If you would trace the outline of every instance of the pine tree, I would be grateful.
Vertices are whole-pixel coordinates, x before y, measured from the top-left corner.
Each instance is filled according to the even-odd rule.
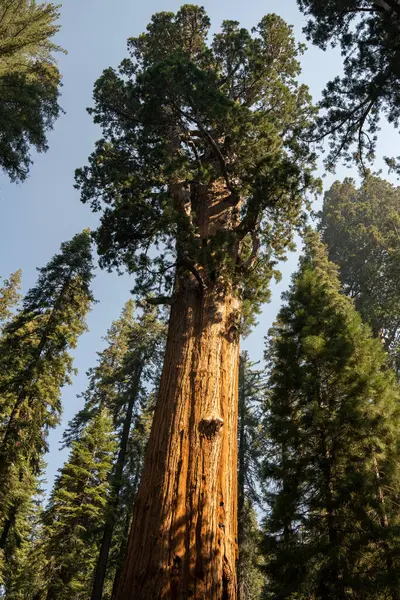
[[[272,332],[268,354],[271,370],[266,436],[269,446],[265,475],[269,490],[268,499],[271,509],[265,521],[265,543],[268,560],[267,571],[269,584],[266,598],[361,599],[398,600],[400,591],[399,569],[400,519],[398,497],[399,469],[400,392],[393,373],[388,369],[386,355],[377,339],[373,338],[349,299],[341,293],[336,267],[328,261],[325,249],[315,234],[309,233],[306,252]]]
[[[137,597],[147,600],[172,593],[178,598],[232,599],[236,596],[237,492],[236,472],[237,458],[237,402],[240,328],[244,317],[256,312],[269,295],[268,285],[275,262],[291,244],[293,227],[301,222],[304,196],[316,187],[312,174],[315,158],[305,138],[315,114],[306,87],[298,84],[300,47],[295,44],[291,28],[275,15],[267,16],[250,32],[227,20],[208,45],[209,20],[203,8],[185,4],[178,13],[156,13],[144,34],[128,41],[130,55],[117,70],[107,69],[95,84],[93,116],[104,132],[87,166],[76,172],[82,200],[103,213],[96,237],[103,267],[126,267],[135,274],[136,292],[162,294],[152,302],[169,302],[171,307],[166,356],[142,480],[135,508],[127,563],[121,581],[118,600],[128,600]],[[148,251],[163,244],[158,253]]]
[[[20,298],[19,292],[21,280],[21,270],[12,273],[8,280],[4,280],[1,288],[0,289],[0,324],[6,322],[12,315],[12,310],[17,304]]]
[[[238,590],[238,600],[257,600],[260,596],[263,584],[263,577],[261,571],[260,534],[254,508],[255,504],[260,502],[260,478],[261,430],[259,426],[262,415],[260,409],[265,383],[262,371],[254,368],[256,364],[251,362],[247,352],[242,352],[240,357],[239,380],[238,442],[238,532],[239,558],[237,566]]]
[[[45,600],[87,600],[91,587],[94,568],[99,547],[109,493],[109,477],[116,446],[112,420],[106,409],[102,409],[88,424],[78,441],[73,441],[70,457],[61,470],[54,485],[48,506],[44,514],[43,549],[46,559],[45,572],[42,578],[46,580]]]
[[[155,309],[146,309],[130,327],[126,340],[126,351],[119,368],[115,364],[112,376],[116,393],[115,397],[103,398],[113,413],[118,439],[118,451],[111,476],[110,493],[102,541],[94,578],[91,600],[101,600],[107,571],[107,566],[115,529],[121,505],[121,494],[135,496],[140,474],[139,467],[142,461],[141,449],[137,443],[143,436],[137,436],[140,423],[134,417],[138,410],[140,395],[145,393],[143,386],[147,382],[156,380],[161,356],[163,352],[165,327],[158,319]],[[130,312],[132,305],[129,301],[125,307],[122,319]],[[136,445],[132,437],[135,433],[137,437]],[[122,520],[126,523],[126,514],[122,514]],[[133,474],[133,483],[129,480]]]
[[[53,125],[61,110],[58,104],[59,88],[61,84],[61,77],[54,60],[54,53],[61,49],[51,41],[60,27],[57,23],[59,15],[59,7],[47,2],[39,4],[34,0],[0,0],[0,167],[6,171],[12,180],[25,180],[31,163],[30,152],[31,146],[39,153],[47,150],[46,133]]]
[[[76,415],[64,435],[65,445],[79,439],[85,427],[105,407],[112,416],[114,429],[116,433],[117,448],[110,476],[110,492],[99,555],[93,580],[92,598],[102,598],[105,583],[108,595],[120,560],[114,554],[119,554],[120,546],[125,545],[124,532],[129,522],[132,503],[136,494],[143,459],[145,432],[144,421],[147,410],[142,414],[141,405],[149,393],[146,388],[157,383],[164,346],[165,326],[158,318],[156,309],[148,305],[135,315],[134,301],[130,300],[125,304],[120,318],[112,323],[105,339],[107,346],[103,351],[98,353],[98,364],[88,372],[89,382],[88,388],[83,395],[85,402],[83,409]],[[109,562],[110,551],[113,556]]]
[[[0,355],[0,549],[6,553],[14,546],[15,538],[20,538],[19,521],[25,521],[24,513],[31,500],[41,468],[42,457],[47,448],[46,441],[47,432],[59,422],[61,411],[61,387],[70,381],[72,370],[72,358],[69,351],[76,346],[78,337],[86,330],[85,318],[93,299],[90,287],[92,272],[91,242],[89,232],[85,231],[62,245],[60,252],[45,267],[40,269],[37,284],[25,296],[22,307],[14,319],[5,327],[1,341]]]
[[[391,355],[394,364],[400,371],[400,189],[377,177],[367,176],[358,190],[353,180],[345,179],[342,183],[336,182],[326,194],[321,214],[320,227],[323,241],[327,244],[329,258],[339,266],[340,276],[345,293],[354,299],[356,307],[365,322],[370,325],[375,335],[379,337]]]
[[[147,447],[154,411],[154,394],[146,395],[142,399],[140,409],[135,416],[132,424],[127,451],[127,455],[119,497],[119,508],[113,534],[113,541],[107,567],[107,574],[105,590],[103,599],[115,598],[127,550],[128,539],[132,518],[132,507],[136,498],[142,474],[145,454]]]
[[[327,162],[332,168],[342,154],[348,163],[354,159],[363,166],[365,158],[373,161],[380,118],[384,117],[397,128],[400,121],[400,73],[398,67],[400,56],[398,41],[400,33],[400,0],[330,0],[323,2],[316,0],[297,0],[299,7],[309,19],[305,31],[308,38],[325,51],[330,46],[340,46],[344,64],[344,75],[337,77],[328,83],[324,91],[321,106],[325,110],[319,122],[319,138],[330,136],[330,152]],[[400,170],[400,156],[396,159],[386,158],[389,166]]]

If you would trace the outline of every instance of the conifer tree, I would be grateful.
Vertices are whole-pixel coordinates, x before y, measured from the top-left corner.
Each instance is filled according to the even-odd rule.
[[[57,23],[60,8],[49,2],[38,3],[34,0],[0,0],[0,167],[6,171],[12,180],[25,180],[31,163],[30,152],[31,146],[39,153],[47,150],[46,134],[60,113],[58,100],[61,78],[53,56],[60,48],[51,41],[60,27]]]
[[[160,367],[159,363],[163,352],[165,327],[158,319],[155,309],[145,309],[127,331],[126,346],[126,351],[119,368],[115,364],[112,375],[116,393],[113,403],[113,397],[103,399],[113,413],[118,439],[118,449],[114,467],[111,474],[110,493],[102,541],[94,578],[91,600],[101,600],[107,571],[107,565],[120,506],[122,493],[131,497],[136,494],[142,456],[140,452],[141,448],[137,444],[141,436],[137,437],[139,424],[134,417],[139,408],[140,395],[146,393],[143,386],[149,381],[155,382]],[[125,307],[122,319],[130,313],[132,305],[131,300]],[[131,438],[134,433],[137,438],[136,443]],[[132,474],[135,481],[130,481]]]
[[[251,362],[247,352],[242,352],[240,357],[239,380],[238,442],[238,532],[239,558],[237,566],[238,588],[238,600],[257,600],[260,596],[263,584],[263,577],[261,572],[260,533],[254,508],[255,504],[260,502],[260,462],[261,448],[261,405],[265,384],[263,372],[254,368],[256,364]]]
[[[89,380],[88,388],[83,395],[85,402],[83,409],[76,415],[64,435],[65,444],[70,444],[74,440],[79,440],[81,433],[90,421],[105,407],[112,416],[114,429],[116,433],[117,448],[112,469],[110,473],[110,492],[99,555],[93,580],[92,598],[102,598],[105,583],[109,594],[119,559],[115,555],[125,543],[123,531],[131,518],[125,511],[130,511],[140,478],[143,455],[143,439],[147,439],[144,426],[146,411],[142,414],[141,405],[149,395],[148,388],[157,382],[164,347],[165,325],[159,320],[155,308],[148,305],[135,315],[135,308],[133,300],[129,300],[125,305],[120,318],[112,323],[105,339],[107,345],[105,349],[98,353],[98,364],[88,372]],[[113,555],[110,566],[108,559],[111,551]],[[115,527],[118,531],[114,536]]]
[[[341,293],[336,267],[328,261],[324,247],[313,232],[308,237],[306,253],[273,329],[267,355],[271,368],[266,436],[270,450],[265,465],[265,475],[269,488],[268,501],[271,508],[265,522],[265,543],[268,560],[267,571],[269,584],[266,598],[361,599],[398,599],[400,590],[399,569],[400,520],[398,499],[399,463],[400,393],[393,373],[388,369],[386,354],[356,311],[351,300]]]
[[[70,375],[73,371],[70,350],[76,346],[77,339],[86,329],[85,318],[93,299],[90,287],[92,267],[90,232],[85,231],[62,245],[61,250],[45,267],[40,269],[37,283],[27,294],[17,315],[4,329],[0,347],[0,547],[7,555],[7,547],[12,548],[15,540],[9,538],[20,538],[19,523],[25,521],[24,512],[30,502],[36,486],[36,479],[41,470],[42,457],[47,448],[46,441],[48,430],[58,424],[61,413],[61,387],[70,381]]]
[[[303,197],[316,186],[312,175],[315,157],[304,137],[315,115],[306,86],[298,85],[300,47],[295,44],[291,28],[275,15],[266,16],[250,33],[233,21],[224,21],[221,31],[208,44],[209,20],[203,8],[186,4],[176,13],[156,13],[144,34],[128,41],[129,55],[117,70],[107,69],[95,84],[93,116],[104,132],[86,166],[76,173],[83,200],[103,214],[96,238],[103,267],[125,267],[136,274],[136,291],[161,293],[156,301],[172,304],[166,355],[142,482],[135,507],[127,562],[121,580],[118,600],[152,600],[162,594],[185,598],[233,599],[236,595],[235,567],[237,542],[236,520],[237,486],[236,475],[237,455],[237,400],[240,327],[245,315],[253,314],[268,296],[274,263],[291,243],[293,228],[302,221]],[[158,253],[148,251],[163,244]]]
[[[154,394],[145,394],[141,399],[141,406],[134,418],[132,425],[128,444],[126,462],[123,474],[122,483],[119,495],[119,506],[113,534],[113,541],[107,567],[107,575],[103,598],[106,600],[115,598],[127,550],[128,537],[132,519],[132,507],[136,498],[142,474],[145,454],[147,447],[154,411]]]
[[[365,322],[370,325],[375,335],[379,337],[390,354],[397,369],[400,368],[400,188],[377,177],[367,176],[358,189],[352,179],[345,179],[342,183],[336,182],[326,194],[321,214],[320,227],[323,241],[327,244],[329,257],[340,268],[340,276],[345,293],[354,299],[356,307]]]
[[[299,7],[309,19],[305,31],[308,38],[325,51],[330,46],[339,46],[343,57],[344,75],[336,77],[326,85],[321,104],[324,111],[319,121],[319,139],[330,135],[330,151],[327,162],[329,166],[333,167],[340,155],[348,162],[355,160],[363,167],[365,158],[373,161],[380,118],[384,117],[397,128],[400,120],[400,72],[398,68],[400,60],[400,51],[398,43],[400,32],[400,0],[328,0],[324,2],[317,0],[297,0]],[[400,158],[385,157],[388,164],[400,172]]]
[[[19,292],[21,280],[21,270],[12,273],[8,280],[4,280],[1,288],[0,289],[0,324],[4,324],[12,315],[12,310],[16,305],[20,298]]]
[[[91,587],[96,559],[100,543],[109,493],[109,477],[116,446],[112,420],[106,409],[102,409],[88,424],[78,441],[73,441],[70,457],[61,470],[54,485],[48,506],[44,514],[43,549],[46,559],[44,578],[46,579],[46,592],[44,596],[45,600],[87,600]]]

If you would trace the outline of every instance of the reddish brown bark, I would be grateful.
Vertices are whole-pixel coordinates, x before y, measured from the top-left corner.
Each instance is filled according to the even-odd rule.
[[[185,600],[189,599],[232,600],[236,597],[235,563],[237,556],[236,514],[237,510],[237,407],[239,344],[237,322],[241,301],[226,289],[217,287],[201,292],[194,277],[185,275],[178,282],[171,314],[164,367],[143,477],[135,506],[125,567],[122,573],[117,596],[118,600]]]

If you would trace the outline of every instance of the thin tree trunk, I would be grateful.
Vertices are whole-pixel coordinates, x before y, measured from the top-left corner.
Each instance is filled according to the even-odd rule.
[[[378,465],[375,455],[373,459],[375,472],[378,484],[378,496],[382,509],[380,520],[381,527],[386,530],[389,526],[389,521],[386,510],[385,501],[385,497],[382,488],[380,484],[380,474]],[[393,561],[391,556],[390,549],[386,541],[384,541],[383,543],[384,553],[385,551],[386,566],[389,577],[393,576],[394,568]],[[400,595],[394,586],[396,584],[391,584],[391,589],[390,593],[392,600],[400,600]]]
[[[238,580],[238,600],[240,600],[244,597],[244,593],[241,568],[240,553],[240,549],[243,541],[244,529],[244,520],[245,516],[244,512],[245,502],[245,419],[246,409],[245,386],[245,372],[243,359],[241,359],[239,368],[240,372],[239,381],[239,454],[238,477],[238,533],[239,555],[237,574]]]
[[[193,275],[180,277],[178,273],[170,320],[165,359],[156,409],[141,483],[134,509],[127,556],[117,592],[117,600],[234,600],[236,596],[235,564],[237,556],[237,407],[239,348],[238,321],[240,314],[240,299],[230,290],[217,284],[202,292]]]
[[[95,571],[94,580],[92,589],[91,600],[101,600],[103,592],[104,582],[106,574],[108,560],[119,502],[122,483],[122,477],[126,459],[129,436],[132,420],[134,406],[137,400],[141,376],[143,368],[143,362],[139,364],[136,370],[132,393],[128,404],[124,422],[119,451],[112,482],[110,503],[107,509],[107,517],[104,529],[103,536],[98,559]]]

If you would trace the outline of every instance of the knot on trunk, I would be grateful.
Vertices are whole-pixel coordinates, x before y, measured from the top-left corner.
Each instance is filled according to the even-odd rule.
[[[224,423],[223,419],[217,416],[207,416],[200,421],[199,425],[199,429],[200,433],[209,439],[211,439],[216,436],[221,429]]]

